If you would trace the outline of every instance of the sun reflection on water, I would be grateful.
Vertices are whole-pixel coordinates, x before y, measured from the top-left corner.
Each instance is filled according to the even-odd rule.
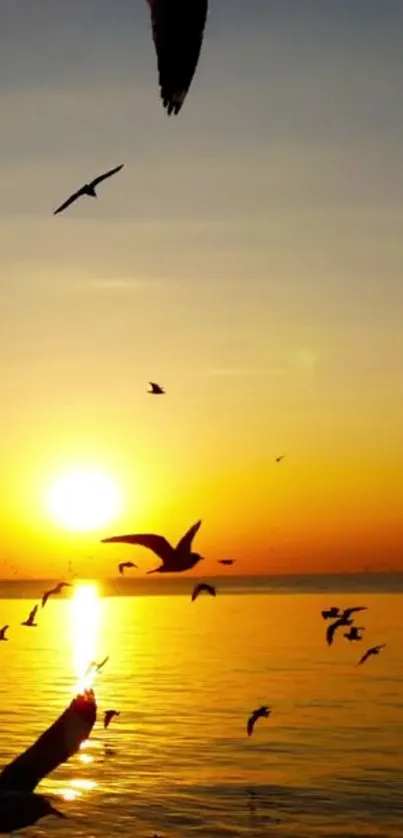
[[[91,667],[92,660],[96,659],[100,625],[101,606],[97,584],[93,582],[83,582],[75,585],[74,596],[70,601],[72,628],[73,656],[74,671],[78,680],[74,686],[74,693],[80,692],[91,687],[97,670]]]

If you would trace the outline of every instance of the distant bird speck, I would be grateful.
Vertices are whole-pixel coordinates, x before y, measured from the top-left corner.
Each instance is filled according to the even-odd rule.
[[[157,395],[165,394],[165,390],[158,383],[149,381],[149,383],[151,387],[151,390],[146,391],[150,394]]]
[[[250,736],[252,735],[255,724],[258,719],[264,717],[266,718],[270,716],[271,710],[266,706],[262,706],[257,709],[252,713],[248,719],[247,724],[247,735]]]
[[[359,659],[358,665],[363,664],[370,656],[374,656],[379,654],[384,647],[385,649],[386,643],[385,643],[370,648],[366,651],[360,660]]]
[[[209,594],[214,597],[216,596],[216,589],[212,586],[208,584],[204,583],[199,583],[194,587],[191,598],[192,602],[196,600],[200,593],[205,592]]]
[[[113,710],[109,710],[105,711],[103,725],[105,729],[108,727],[111,721],[114,716],[119,716],[121,712],[111,709]]]
[[[201,520],[195,523],[180,540],[175,548],[162,536],[151,534],[143,534],[123,535],[102,539],[102,543],[123,543],[139,545],[151,550],[161,559],[162,565],[154,570],[148,571],[148,574],[159,572],[161,573],[174,572],[183,572],[195,566],[203,557],[196,553],[191,552],[192,542],[201,524]]]
[[[50,589],[43,594],[41,602],[43,607],[45,606],[47,601],[50,596],[54,595],[58,595],[62,591],[64,587],[68,587],[72,585],[70,583],[60,582],[54,587]]]
[[[84,185],[74,193],[54,211],[53,215],[59,214],[80,197],[87,196],[97,198],[95,187],[101,183],[101,182],[115,174],[123,168],[124,164],[118,166],[95,178],[89,183]]]
[[[151,22],[153,39],[157,57],[160,91],[163,105],[169,115],[179,113],[192,82],[199,59],[207,16],[208,0],[159,0],[148,0],[151,13]]]
[[[37,627],[37,623],[35,623],[35,619],[38,609],[38,605],[35,605],[33,609],[31,610],[27,619],[21,623],[21,625],[31,627]]]
[[[222,560],[218,560],[218,563],[223,564],[221,565],[228,566],[233,565],[235,560],[231,559],[220,559]]]
[[[0,641],[8,641],[8,639],[5,635],[9,627],[9,625],[4,625],[0,630]]]
[[[275,458],[275,462],[278,463],[279,463],[284,459],[286,455],[284,454],[282,455],[281,455]]]
[[[137,568],[138,566],[131,561],[125,561],[127,562],[123,562],[119,563],[118,568],[119,568],[119,572],[122,576],[124,573],[124,569],[127,568]]]

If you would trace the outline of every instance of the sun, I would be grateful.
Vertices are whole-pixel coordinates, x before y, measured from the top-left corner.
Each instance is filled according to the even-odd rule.
[[[58,476],[48,487],[45,498],[45,503],[48,514],[58,523],[69,530],[85,532],[98,529],[108,524],[116,518],[122,507],[122,499],[120,490],[113,480],[106,474],[96,468],[74,468]]]

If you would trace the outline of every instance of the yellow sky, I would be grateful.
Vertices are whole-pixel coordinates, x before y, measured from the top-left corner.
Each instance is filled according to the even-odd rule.
[[[175,542],[198,517],[204,520],[194,548],[213,561],[225,555],[237,558],[237,572],[337,570],[403,566],[402,478],[403,336],[401,167],[402,11],[386,0],[382,16],[371,6],[364,31],[349,2],[311,4],[255,4],[249,15],[237,1],[229,22],[224,3],[212,12],[198,75],[181,115],[168,120],[160,105],[146,10],[126,2],[111,26],[109,4],[101,0],[97,20],[76,0],[66,7],[57,0],[44,21],[40,4],[33,1],[26,19],[9,7],[5,21],[7,74],[0,77],[2,122],[0,220],[0,452],[3,482],[0,558],[12,562],[16,575],[61,575],[71,557],[79,568],[92,555],[94,575],[114,572],[115,556],[129,557],[126,547],[112,553],[98,539],[120,531],[158,531]],[[126,505],[113,526],[83,536],[65,531],[45,515],[44,498],[48,484],[66,469],[90,465],[105,470],[122,489]],[[98,202],[86,199],[55,219],[51,210],[81,183],[123,161],[126,168],[100,188]],[[156,399],[145,394],[149,378],[163,383],[168,395]],[[129,556],[148,570],[154,559],[139,548]],[[274,457],[285,452],[287,458],[277,466]]]

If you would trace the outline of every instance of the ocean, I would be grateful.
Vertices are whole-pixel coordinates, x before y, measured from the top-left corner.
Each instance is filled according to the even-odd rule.
[[[52,599],[38,613],[38,628],[20,627],[47,582],[0,582],[0,625],[10,623],[8,643],[0,643],[1,674],[0,691],[0,766],[14,757],[57,717],[74,695],[80,678],[90,661],[110,657],[94,681],[99,717],[89,740],[78,754],[43,781],[37,790],[57,796],[57,806],[69,817],[65,822],[48,817],[26,832],[27,836],[106,838],[115,835],[140,838],[217,838],[278,836],[282,838],[362,838],[403,836],[403,576],[393,574],[328,577],[216,578],[217,598],[202,595],[192,604],[193,578],[136,580],[78,581],[66,596]],[[332,647],[327,647],[321,609],[334,605],[344,607],[363,605],[368,609],[357,615],[356,623],[365,627],[363,642],[347,643],[341,630]],[[258,720],[251,738],[246,735],[247,716],[263,703],[272,709],[271,717]],[[384,651],[361,666],[355,665],[366,647],[386,642]],[[101,723],[105,709],[121,711],[106,731]]]

